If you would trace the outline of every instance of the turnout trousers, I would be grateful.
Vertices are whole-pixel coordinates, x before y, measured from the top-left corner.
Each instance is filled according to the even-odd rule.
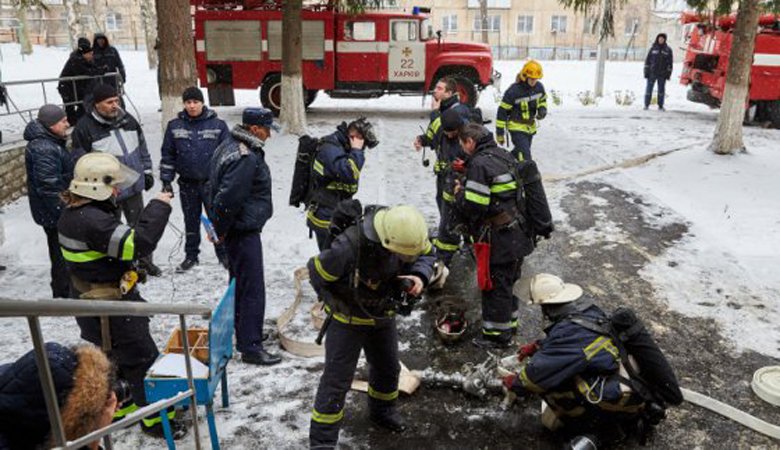
[[[531,146],[534,135],[520,131],[509,131],[514,148],[511,152],[514,157],[520,161],[528,160],[532,160],[531,153]]]
[[[518,315],[519,299],[513,295],[514,282],[520,278],[523,259],[518,261],[500,264],[490,263],[490,272],[493,288],[489,291],[482,291],[482,332],[486,338],[500,342],[510,341],[518,326]]]
[[[437,182],[437,195],[436,199],[438,208],[440,213],[440,218],[437,235],[432,241],[437,250],[437,253],[444,264],[448,267],[454,255],[459,248],[460,240],[460,236],[452,231],[454,219],[453,207],[452,203],[444,198],[444,190],[443,182]]]
[[[394,408],[398,393],[398,384],[400,368],[398,357],[398,337],[395,319],[385,319],[377,320],[375,325],[360,325],[345,323],[349,318],[338,318],[334,315],[327,331],[325,343],[325,366],[316,395],[310,426],[310,449],[334,449],[338,442],[339,431],[344,417],[344,409],[346,394],[350,389],[361,350],[364,351],[369,367],[369,409],[372,414],[385,410]]]

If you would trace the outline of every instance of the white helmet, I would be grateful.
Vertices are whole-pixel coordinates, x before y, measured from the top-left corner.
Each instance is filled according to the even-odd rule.
[[[135,182],[139,175],[135,172],[120,163],[116,157],[110,154],[101,152],[90,152],[79,158],[75,166],[73,179],[68,189],[73,193],[86,198],[101,201],[106,200],[112,196],[115,187],[128,186]]]
[[[517,287],[515,295],[526,300],[531,304],[548,305],[569,303],[578,299],[582,296],[583,292],[582,288],[576,284],[566,283],[560,278],[554,275],[545,273],[540,273],[528,279],[521,281]]]

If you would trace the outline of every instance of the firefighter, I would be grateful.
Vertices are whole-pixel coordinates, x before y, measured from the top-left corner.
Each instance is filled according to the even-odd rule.
[[[172,196],[168,193],[160,193],[140,212],[138,222],[131,227],[121,222],[116,213],[116,192],[131,186],[139,175],[119,162],[117,158],[107,153],[97,152],[85,155],[76,162],[73,179],[63,198],[66,206],[58,222],[59,243],[70,274],[72,299],[108,299],[143,302],[136,283],[138,275],[134,268],[134,262],[153,251],[162,236],[171,211],[170,203]],[[158,350],[149,332],[149,318],[140,316],[120,316],[107,319],[95,317],[80,317],[76,319],[83,339],[103,348],[115,362],[120,376],[129,382],[133,401],[121,407],[116,416],[120,418],[147,404],[143,383],[145,374],[159,354]],[[141,426],[143,431],[154,436],[164,436],[160,416],[143,419]],[[187,431],[181,424],[173,421],[175,438],[182,438]],[[103,329],[101,322],[109,325]]]
[[[450,109],[456,110],[465,122],[469,121],[472,116],[472,110],[466,105],[460,103],[456,91],[457,85],[454,78],[446,76],[439,80],[434,87],[432,104],[433,110],[430,114],[430,121],[425,133],[416,137],[413,143],[415,150],[419,151],[424,147],[430,147],[436,149],[435,144],[438,143],[441,130],[442,113]]]
[[[241,354],[242,361],[248,364],[271,365],[280,363],[282,358],[263,349],[263,326],[266,302],[261,231],[273,213],[270,169],[265,161],[264,143],[271,135],[271,130],[279,131],[279,127],[274,123],[272,111],[262,108],[246,108],[242,114],[242,124],[236,125],[225,140],[216,149],[210,163],[210,215],[217,238],[217,244],[224,242],[228,256],[230,275],[236,281],[235,316],[235,325],[237,349]]]
[[[467,124],[460,129],[459,138],[464,151],[468,156],[464,168],[460,162],[454,164],[454,168],[465,172],[464,182],[455,180],[455,206],[460,222],[475,244],[479,285],[482,295],[482,334],[472,342],[482,348],[507,348],[517,328],[518,300],[512,293],[513,284],[520,276],[523,258],[532,252],[538,237],[548,238],[553,230],[552,220],[539,173],[533,161],[517,162],[509,153],[498,147],[487,129],[477,124]]]
[[[531,60],[526,63],[518,75],[516,81],[507,89],[499,106],[496,118],[496,140],[499,145],[505,145],[506,131],[508,131],[514,147],[511,154],[520,160],[531,160],[531,146],[533,138],[537,131],[537,120],[545,119],[547,112],[547,97],[544,87],[540,81],[543,75],[542,67],[537,61]]]
[[[217,117],[217,112],[204,106],[204,97],[199,88],[193,86],[185,89],[182,94],[184,108],[175,119],[168,122],[161,150],[160,176],[163,186],[162,191],[173,193],[172,183],[177,174],[186,233],[185,250],[185,259],[176,269],[181,272],[187,271],[199,263],[200,231],[201,216],[203,208],[208,209],[208,170],[209,162],[217,146],[226,139],[230,132],[225,122]],[[223,244],[215,245],[215,252],[220,262],[227,268],[227,257]]]
[[[307,208],[306,217],[307,226],[316,237],[319,250],[324,250],[330,244],[329,225],[334,208],[340,201],[352,198],[358,189],[360,173],[365,161],[364,149],[374,148],[378,143],[371,123],[364,118],[360,118],[347,124],[343,121],[335,132],[323,138],[320,143],[312,166],[313,186],[312,199]]]
[[[406,427],[396,408],[400,367],[398,357],[398,339],[392,299],[398,295],[403,281],[409,285],[406,289],[409,295],[419,296],[432,276],[434,260],[424,217],[412,206],[401,205],[390,208],[367,208],[365,216],[334,238],[330,247],[308,261],[311,284],[325,303],[329,316],[326,320],[325,365],[316,396],[310,427],[310,447],[320,449],[336,447],[344,412],[345,397],[350,387],[361,350],[365,352],[369,367],[369,381],[368,396],[370,419],[379,426],[398,432],[404,431]]]
[[[89,152],[104,152],[114,155],[126,166],[143,175],[130,187],[121,191],[117,197],[117,215],[123,212],[128,224],[133,225],[138,222],[140,213],[144,207],[142,191],[150,191],[154,184],[151,159],[142,128],[135,118],[121,108],[119,92],[113,86],[106,84],[99,84],[93,89],[92,102],[87,115],[76,125],[72,135],[74,160]],[[141,268],[150,276],[160,276],[163,271],[152,262],[152,254],[147,254],[140,262]]]
[[[458,137],[458,129],[468,121],[455,109],[448,109],[442,114],[441,127],[442,132],[438,135],[438,142],[435,144],[437,159],[434,169],[437,179],[437,195],[436,199],[440,214],[440,218],[437,237],[432,241],[442,262],[448,267],[460,244],[460,235],[454,231],[452,204],[455,198],[452,191],[456,173],[452,169],[452,164],[456,159],[464,160],[466,156],[460,144]]]
[[[546,406],[542,415],[543,426],[572,438],[571,448],[594,448],[601,443],[613,443],[629,434],[640,433],[636,436],[642,441],[653,426],[663,418],[665,406],[654,401],[647,401],[635,390],[628,371],[621,361],[621,343],[613,341],[610,333],[599,333],[587,323],[607,323],[608,319],[604,312],[587,297],[580,286],[563,282],[559,277],[542,273],[532,277],[520,296],[529,297],[530,303],[540,305],[545,319],[552,324],[546,327],[544,339],[521,346],[518,353],[520,361],[530,358],[518,373],[507,375],[503,380],[505,387],[521,396],[537,393],[544,399]],[[664,357],[664,365],[656,364],[655,369],[663,367],[669,380],[667,388],[673,387],[679,393],[675,376]],[[594,447],[584,446],[589,440]]]

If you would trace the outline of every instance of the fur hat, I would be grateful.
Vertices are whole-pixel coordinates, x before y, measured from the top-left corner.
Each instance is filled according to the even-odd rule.
[[[103,412],[112,388],[110,384],[111,363],[100,349],[91,345],[84,345],[74,348],[77,357],[78,363],[73,375],[73,385],[61,410],[64,430],[68,440],[73,440],[97,429],[98,422]]]

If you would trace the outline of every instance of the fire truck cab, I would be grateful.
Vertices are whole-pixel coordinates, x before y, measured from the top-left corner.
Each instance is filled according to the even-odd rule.
[[[681,18],[681,22],[690,29],[685,38],[688,42],[680,82],[690,87],[687,97],[690,101],[706,104],[714,109],[719,107],[725,88],[728,65],[732,42],[732,32],[736,22],[736,15],[724,16],[714,20],[689,13],[684,13]],[[746,119],[772,123],[774,127],[780,127],[780,17],[770,14],[759,17],[759,30],[756,38],[750,80],[749,97],[746,104]]]
[[[306,106],[312,103],[320,90],[334,98],[375,98],[386,94],[423,95],[431,90],[437,80],[446,75],[455,76],[461,101],[471,105],[476,104],[478,91],[498,83],[501,74],[494,72],[490,47],[484,44],[443,42],[440,33],[434,33],[431,21],[425,13],[411,13],[372,11],[354,15],[339,12],[328,5],[305,5],[302,14],[302,67]],[[258,89],[262,105],[278,114],[281,104],[282,9],[276,4],[256,1],[230,2],[201,0],[194,3],[195,46],[198,75],[201,85],[207,86],[211,105],[235,105],[233,89]]]

